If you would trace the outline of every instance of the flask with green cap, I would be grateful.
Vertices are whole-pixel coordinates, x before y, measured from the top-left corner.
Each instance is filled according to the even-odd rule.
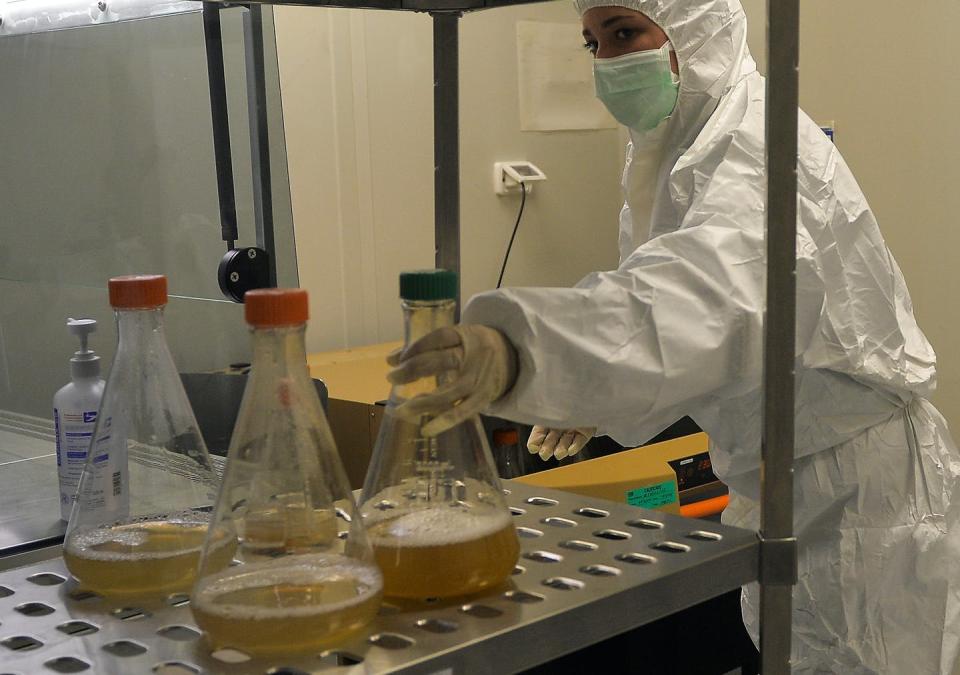
[[[384,578],[384,594],[395,598],[418,599],[453,597],[475,593],[498,586],[510,576],[519,552],[518,540],[480,420],[476,416],[432,438],[422,433],[422,427],[429,419],[411,420],[398,417],[393,411],[402,401],[437,388],[437,378],[430,377],[393,387],[366,478],[360,506],[374,554]],[[453,324],[458,276],[450,270],[435,269],[401,273],[400,294],[404,317],[404,348],[436,329]]]
[[[444,269],[428,269],[416,271],[404,272],[400,273],[400,300],[411,302],[428,302],[451,301],[455,300],[457,288],[457,276],[455,272]]]

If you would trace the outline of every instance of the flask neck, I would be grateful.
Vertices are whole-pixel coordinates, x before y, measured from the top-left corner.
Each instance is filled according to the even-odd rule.
[[[456,304],[451,300],[429,301],[420,301],[402,300],[402,305],[404,316],[404,349],[437,328],[454,325],[454,312]],[[438,383],[437,378],[431,376],[408,383],[396,385],[391,389],[391,400],[395,403],[408,399],[416,395],[430,392],[436,389]]]
[[[308,374],[305,345],[305,324],[293,326],[253,329],[253,371],[256,375],[269,373],[274,376],[285,377]]]
[[[457,304],[452,300],[428,301],[417,301],[403,300],[402,304],[404,316],[404,346],[407,346],[436,329],[454,324],[454,311]]]
[[[150,350],[154,347],[166,346],[163,317],[163,307],[158,308],[140,309],[135,310],[125,309],[116,311],[116,316],[118,331],[118,353],[141,348]]]

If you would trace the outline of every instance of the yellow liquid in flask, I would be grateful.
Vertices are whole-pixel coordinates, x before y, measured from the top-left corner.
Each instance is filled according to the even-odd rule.
[[[373,620],[379,608],[382,588],[382,577],[373,565],[340,555],[317,554],[284,558],[234,567],[227,572],[205,578],[198,584],[191,600],[191,609],[197,624],[206,632],[213,648],[233,647],[255,655],[283,655],[324,649],[335,645]]]
[[[442,598],[471,594],[499,585],[510,576],[519,554],[519,543],[510,514],[492,510],[478,513],[443,506],[393,513],[382,520],[368,524],[368,535],[376,561],[384,576],[384,592],[386,596],[411,599]]]
[[[79,580],[81,587],[108,596],[156,596],[189,591],[196,577],[196,570],[207,529],[207,523],[170,521],[166,519],[146,520],[77,531],[71,534],[64,544],[64,560],[71,574]],[[236,548],[236,539],[224,536],[211,550],[211,564],[224,569],[231,562]]]

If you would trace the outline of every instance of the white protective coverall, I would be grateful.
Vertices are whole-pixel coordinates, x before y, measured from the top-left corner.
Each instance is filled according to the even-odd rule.
[[[590,274],[571,289],[515,288],[479,294],[465,308],[464,321],[499,328],[518,350],[519,376],[513,388],[490,408],[489,413],[555,428],[593,426],[625,445],[639,445],[685,414],[691,417],[710,435],[713,469],[732,491],[724,523],[759,529],[759,467],[761,432],[761,356],[765,266],[764,83],[747,48],[745,15],[737,0],[633,0],[633,4],[662,28],[676,49],[680,70],[679,98],[673,115],[648,135],[632,134],[624,177],[626,201],[621,218],[621,262],[617,270]],[[795,530],[799,540],[799,581],[794,593],[793,672],[870,673],[951,673],[958,650],[958,573],[953,539],[958,533],[960,459],[941,414],[925,399],[935,387],[935,354],[916,323],[906,285],[858,185],[836,148],[813,122],[801,112],[799,131],[798,293],[795,494]],[[756,641],[759,593],[754,585],[743,592],[743,618]],[[575,0],[579,11],[620,2]]]

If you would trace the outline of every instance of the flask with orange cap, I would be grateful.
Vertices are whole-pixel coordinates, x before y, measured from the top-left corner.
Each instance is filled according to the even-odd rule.
[[[84,588],[107,596],[158,599],[190,589],[209,521],[209,511],[216,493],[216,481],[207,450],[165,339],[163,313],[167,300],[167,279],[161,275],[133,275],[109,279],[109,297],[116,314],[118,346],[107,382],[64,542],[64,556],[67,567]],[[217,542],[217,561],[222,567],[230,563],[235,542],[225,538]]]
[[[261,289],[245,293],[245,315],[253,336],[252,368],[229,447],[227,465],[189,607],[214,648],[232,647],[254,655],[281,655],[314,651],[334,645],[370,622],[379,610],[382,582],[329,427],[305,360],[305,328],[308,317],[308,294],[303,289]],[[235,564],[224,570],[217,559],[220,541],[236,541]]]

